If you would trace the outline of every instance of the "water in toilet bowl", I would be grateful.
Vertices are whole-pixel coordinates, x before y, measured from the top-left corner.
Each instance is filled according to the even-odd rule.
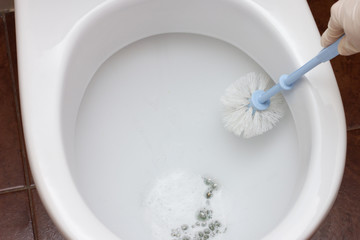
[[[238,77],[252,71],[265,72],[262,68],[242,51],[223,41],[205,36],[180,33],[153,36],[136,42],[118,51],[99,68],[87,88],[78,113],[75,136],[75,160],[69,164],[78,189],[91,210],[108,228],[122,239],[133,240],[151,239],[156,240],[156,231],[164,233],[169,240],[186,223],[189,235],[204,228],[190,228],[195,222],[196,212],[208,207],[204,194],[207,189],[203,177],[210,176],[217,180],[221,188],[213,193],[213,219],[222,222],[222,239],[259,239],[274,227],[284,216],[293,203],[302,185],[300,173],[307,163],[298,160],[298,146],[295,124],[290,111],[274,130],[255,139],[245,140],[237,138],[223,128],[221,97],[225,88]],[[166,196],[170,198],[185,192],[194,200],[187,202],[189,211],[163,229],[155,230],[162,212],[152,210],[160,207],[149,200],[157,190],[182,180],[187,188],[174,188]],[[283,142],[287,143],[287,150],[283,151]],[[172,204],[173,211],[180,211]]]

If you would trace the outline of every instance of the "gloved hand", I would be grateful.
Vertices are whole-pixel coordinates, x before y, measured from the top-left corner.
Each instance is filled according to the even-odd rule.
[[[327,47],[338,39],[341,35],[345,33],[344,38],[340,42],[338,48],[339,54],[345,56],[354,54],[360,52],[360,0],[340,0],[331,7],[331,16],[329,21],[327,30],[323,34],[321,38],[321,44],[323,47]]]

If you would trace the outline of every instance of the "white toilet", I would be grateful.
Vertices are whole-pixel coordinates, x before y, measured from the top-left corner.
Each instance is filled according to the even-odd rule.
[[[22,116],[28,155],[33,175],[42,200],[53,220],[68,239],[120,239],[125,240],[204,239],[195,234],[209,230],[208,239],[234,240],[239,239],[307,239],[315,231],[331,207],[341,182],[345,160],[346,142],[346,128],[341,98],[330,64],[323,64],[306,75],[291,92],[284,93],[288,108],[287,114],[273,130],[261,136],[248,140],[241,139],[224,130],[221,120],[222,108],[219,100],[228,85],[247,72],[265,72],[276,81],[280,75],[291,72],[320,52],[319,35],[315,23],[305,0],[80,0],[39,0],[29,1],[15,0],[16,25]],[[220,219],[222,224],[217,233],[211,229],[210,221],[201,221],[198,215],[203,205],[214,213],[211,222]],[[209,187],[206,178],[214,178],[218,186],[211,191],[212,196],[206,196]]]

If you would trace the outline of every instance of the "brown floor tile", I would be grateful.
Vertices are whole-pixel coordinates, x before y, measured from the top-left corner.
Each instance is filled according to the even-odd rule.
[[[15,87],[16,102],[18,118],[20,123],[19,126],[19,131],[21,135],[21,139],[19,140],[22,140],[21,145],[23,153],[22,154],[23,159],[25,159],[26,167],[27,174],[26,175],[29,179],[29,183],[30,185],[34,185],[34,181],[30,170],[28,161],[26,151],[23,133],[21,122],[20,101],[18,81],[18,77],[17,56],[16,42],[15,19],[15,13],[13,12],[9,12],[5,14],[5,18],[8,35],[8,40],[10,50],[11,58],[12,69]]]
[[[338,0],[307,0],[308,3],[320,33],[322,33],[326,30],[329,18],[330,18],[330,10],[331,6]]]
[[[6,38],[3,18],[0,18],[0,191],[3,190],[15,187],[24,186],[25,182],[24,179],[24,175],[19,137],[17,118],[15,101],[9,61],[7,50]]]
[[[331,62],[339,87],[343,102],[346,118],[347,125],[348,129],[355,129],[360,128],[360,108],[358,104],[360,101],[360,54],[347,57],[340,56],[334,59]]]
[[[0,195],[0,240],[33,240],[34,238],[29,205],[28,194],[26,190],[23,191],[1,194]]]
[[[5,17],[8,35],[9,43],[10,50],[12,63],[14,70],[14,75],[16,82],[18,78],[17,75],[17,56],[16,41],[15,22],[15,13],[13,12],[9,12],[5,14]]]
[[[33,203],[35,214],[35,220],[37,228],[36,233],[37,231],[37,236],[39,240],[49,240],[47,239],[56,240],[61,240],[65,239],[57,229],[50,218],[41,202],[41,200],[38,194],[36,189],[32,189],[34,190],[31,190],[32,194]]]
[[[342,184],[338,195],[334,205],[329,214],[318,230],[311,239],[312,240],[335,239],[333,240],[342,239],[356,240],[360,238],[360,129],[356,130],[348,131],[348,144],[346,166]]]
[[[360,53],[352,56],[348,57],[339,56],[332,60],[331,62],[338,84],[342,98],[344,106],[347,124],[348,129],[353,129],[360,128],[360,108],[357,106],[360,101]],[[332,5],[337,0],[307,0],[320,32],[322,33],[326,30],[329,18],[330,18],[330,9]]]

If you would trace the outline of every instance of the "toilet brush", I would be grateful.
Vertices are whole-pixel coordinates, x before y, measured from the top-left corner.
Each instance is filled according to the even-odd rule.
[[[302,77],[306,73],[321,63],[329,61],[338,55],[338,45],[343,36],[331,45],[323,49],[313,58],[301,67],[289,75],[283,75],[279,78],[279,82],[270,88],[271,84],[271,80],[266,75],[257,73],[250,73],[242,77],[227,88],[225,94],[221,100],[225,108],[223,120],[225,128],[239,136],[241,135],[245,138],[250,138],[254,136],[260,135],[274,127],[274,126],[285,113],[285,102],[281,94],[277,94],[283,90],[288,90],[292,89],[294,83]]]

